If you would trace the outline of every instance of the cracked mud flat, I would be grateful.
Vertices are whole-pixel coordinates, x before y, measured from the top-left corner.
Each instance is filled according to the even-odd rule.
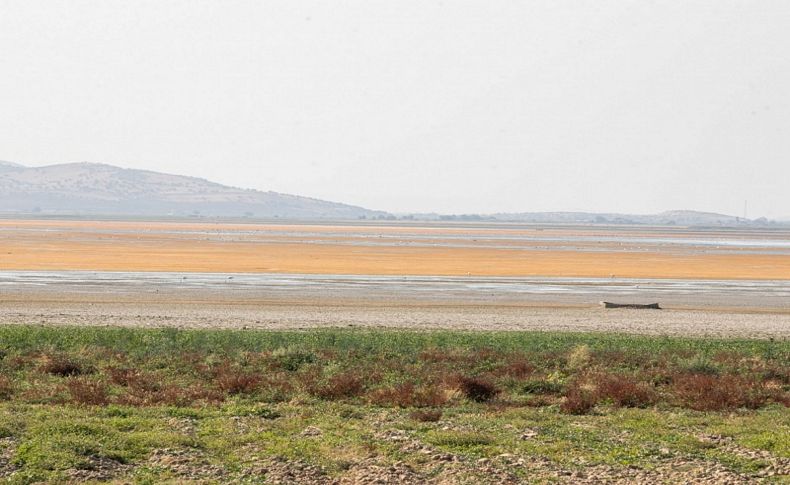
[[[786,339],[790,336],[790,312],[780,308],[760,311],[748,308],[721,308],[646,310],[604,309],[595,304],[496,301],[492,302],[463,301],[456,299],[437,301],[387,297],[365,298],[361,297],[321,298],[311,295],[296,299],[289,296],[261,299],[224,292],[198,292],[165,291],[157,293],[110,294],[94,291],[89,293],[31,290],[9,292],[6,288],[0,295],[0,321],[6,324],[80,325],[147,327],[255,329],[302,329],[336,327],[391,328],[418,330],[439,329],[464,330],[526,330],[588,332],[621,332],[650,335],[730,337]]]

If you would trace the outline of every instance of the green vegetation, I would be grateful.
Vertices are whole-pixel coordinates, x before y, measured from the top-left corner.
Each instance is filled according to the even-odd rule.
[[[0,479],[15,483],[75,480],[157,482],[168,480],[214,482],[275,480],[291,474],[311,483],[376,470],[375,466],[405,467],[421,481],[437,479],[474,483],[505,480],[558,481],[592,471],[605,478],[660,480],[691,468],[743,479],[777,479],[790,468],[790,341],[680,339],[597,334],[491,332],[324,330],[298,332],[1,326],[0,331]]]

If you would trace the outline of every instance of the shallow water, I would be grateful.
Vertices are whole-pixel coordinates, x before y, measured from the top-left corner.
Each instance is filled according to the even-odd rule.
[[[89,294],[129,294],[172,291],[221,295],[244,295],[254,297],[280,297],[385,298],[445,301],[516,301],[558,303],[594,303],[600,300],[656,302],[685,306],[712,306],[790,308],[790,280],[693,280],[594,278],[482,277],[325,275],[295,274],[227,274],[205,273],[56,271],[2,271],[0,275],[0,293],[23,290]]]

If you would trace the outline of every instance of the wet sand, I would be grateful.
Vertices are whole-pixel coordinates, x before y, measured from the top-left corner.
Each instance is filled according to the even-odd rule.
[[[112,222],[20,221],[0,221],[0,270],[182,271],[191,272],[339,274],[366,275],[521,276],[717,279],[740,279],[755,280],[790,279],[790,232],[704,231],[679,228],[614,228],[607,230],[596,227],[559,228],[523,225],[483,225],[472,227],[433,227],[389,225],[284,225]]]

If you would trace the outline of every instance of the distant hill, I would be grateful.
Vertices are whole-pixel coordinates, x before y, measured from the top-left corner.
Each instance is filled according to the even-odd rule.
[[[8,162],[0,162],[0,212],[25,213],[105,215],[177,216],[259,217],[352,219],[386,217],[387,213],[349,205],[299,196],[230,187],[198,178],[116,167],[111,165],[90,163],[70,163],[39,167],[26,167]]]
[[[579,224],[635,224],[658,225],[701,226],[722,226],[729,227],[747,225],[760,225],[777,224],[763,218],[755,220],[748,220],[723,214],[686,210],[665,211],[658,214],[644,215],[617,213],[559,212],[535,212],[513,213],[477,214],[445,215],[432,213],[412,214],[401,216],[402,219],[413,220],[456,221],[472,222],[477,221],[507,222]]]
[[[21,168],[25,168],[21,165],[17,164],[0,160],[0,173],[1,173],[8,170],[15,170]]]
[[[600,223],[639,224],[653,224],[664,225],[669,224],[686,225],[720,225],[729,226],[738,224],[743,221],[737,217],[722,214],[687,210],[666,211],[658,214],[644,215],[613,213],[558,212],[524,213],[505,213],[492,215],[496,220],[509,221],[536,222]]]

